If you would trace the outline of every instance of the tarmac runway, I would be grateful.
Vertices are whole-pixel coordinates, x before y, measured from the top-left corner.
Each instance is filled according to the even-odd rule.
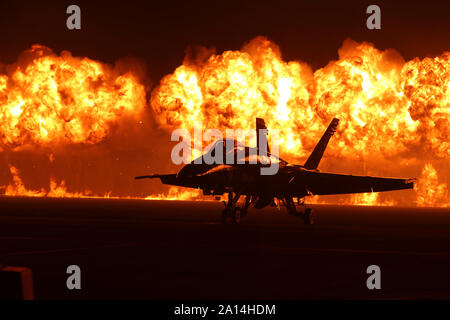
[[[220,221],[221,202],[209,202],[90,199],[65,199],[1,197],[0,202],[0,264],[30,267],[33,273],[35,297],[39,299],[403,299],[450,299],[450,209],[375,207],[313,205],[316,222],[314,226],[305,225],[302,220],[288,215],[283,207],[280,212],[275,208],[260,210],[251,209],[240,225],[222,225]],[[68,290],[66,286],[68,265],[77,265],[81,267],[82,290]],[[381,269],[381,290],[368,290],[366,267],[377,264]]]

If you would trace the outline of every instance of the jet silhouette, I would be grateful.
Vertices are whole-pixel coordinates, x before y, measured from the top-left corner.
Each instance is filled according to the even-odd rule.
[[[224,139],[216,141],[212,148],[206,153],[197,159],[186,165],[176,174],[160,174],[140,176],[134,179],[159,178],[163,184],[192,188],[201,188],[204,195],[219,195],[228,194],[228,201],[224,201],[225,208],[222,212],[222,223],[239,223],[241,218],[245,216],[250,206],[260,209],[270,205],[276,205],[283,204],[291,215],[303,218],[306,224],[314,224],[312,208],[307,208],[305,204],[305,197],[312,195],[329,195],[389,191],[405,189],[413,189],[414,179],[407,179],[349,175],[321,172],[317,169],[331,136],[335,133],[339,120],[334,117],[323,135],[304,165],[291,164],[271,153],[266,135],[261,135],[260,131],[267,135],[267,130],[264,120],[256,117],[257,148],[251,148],[238,144],[236,140]],[[260,169],[274,163],[278,163],[278,171],[273,175],[262,175]],[[206,156],[214,157],[216,152],[222,148],[223,161],[219,163],[207,164]],[[304,207],[303,212],[298,212],[293,198],[297,198],[297,204]],[[236,205],[241,196],[245,196],[245,203],[241,206]],[[235,162],[226,161],[230,153]]]

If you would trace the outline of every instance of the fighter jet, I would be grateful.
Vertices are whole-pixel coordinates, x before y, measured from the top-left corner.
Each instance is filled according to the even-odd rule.
[[[304,165],[291,164],[270,152],[270,148],[267,142],[267,130],[264,120],[256,117],[256,129],[257,145],[255,149],[237,143],[236,139],[224,139],[216,141],[210,150],[197,159],[187,164],[177,174],[157,174],[134,177],[135,179],[154,178],[159,178],[163,184],[192,188],[202,189],[204,195],[228,195],[222,214],[222,223],[239,223],[242,217],[246,215],[250,205],[259,210],[270,205],[285,206],[289,214],[302,218],[306,224],[314,224],[312,209],[307,207],[305,203],[305,197],[315,195],[330,195],[389,191],[407,189],[412,189],[415,179],[387,178],[382,177],[360,176],[321,172],[317,169],[330,139],[334,134],[340,121],[336,118],[333,119]],[[272,175],[261,175],[261,169],[275,163],[278,164],[278,171]],[[222,149],[223,161],[219,163],[207,164],[206,157],[214,157],[216,152]],[[239,205],[238,200],[245,195],[245,203]],[[233,161],[226,161],[231,152]],[[297,203],[301,210],[297,209],[294,199]]]

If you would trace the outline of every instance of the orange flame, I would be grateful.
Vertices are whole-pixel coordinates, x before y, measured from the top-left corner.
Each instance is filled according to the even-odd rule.
[[[75,143],[96,143],[102,140],[110,132],[112,124],[121,116],[134,115],[140,112],[145,106],[145,92],[144,88],[131,73],[120,75],[110,67],[101,63],[85,58],[76,58],[66,51],[62,52],[61,56],[55,55],[50,49],[40,45],[35,45],[25,52],[22,59],[29,60],[24,67],[18,64],[10,76],[0,74],[0,145],[15,149],[27,144],[56,144],[60,142]]]
[[[450,51],[437,58],[415,59],[406,63],[392,50],[380,51],[367,43],[358,44],[348,39],[339,51],[340,59],[313,73],[307,65],[299,62],[283,62],[278,46],[263,37],[258,37],[245,46],[241,51],[227,51],[219,55],[211,55],[207,61],[199,65],[192,65],[186,62],[171,74],[162,79],[161,84],[152,94],[151,105],[161,125],[169,129],[180,127],[192,128],[195,119],[209,128],[252,128],[255,117],[264,117],[269,128],[280,128],[283,132],[280,143],[290,156],[301,157],[306,156],[330,118],[337,115],[341,120],[337,146],[331,151],[341,156],[370,155],[374,153],[394,156],[410,152],[412,158],[419,153],[414,148],[429,150],[436,159],[450,156],[449,100],[450,94]]]
[[[26,188],[20,176],[20,172],[16,167],[9,165],[10,172],[13,177],[13,183],[6,186],[0,186],[0,190],[3,190],[3,195],[10,196],[46,197],[55,198],[96,198],[119,199],[134,199],[157,200],[209,200],[201,194],[200,190],[192,190],[175,187],[171,187],[167,193],[152,194],[144,198],[130,197],[118,197],[112,196],[108,193],[101,195],[97,195],[88,189],[82,192],[69,192],[66,187],[66,183],[63,179],[59,184],[54,178],[50,178],[50,184],[48,189],[42,188],[39,190],[34,190]]]
[[[13,176],[13,184],[9,184],[8,186],[0,187],[0,189],[4,189],[4,195],[11,196],[19,196],[42,197],[44,196],[49,197],[73,197],[77,198],[84,197],[88,197],[91,192],[87,191],[83,193],[81,192],[72,193],[67,191],[64,179],[59,185],[52,177],[50,181],[50,186],[48,192],[44,187],[40,190],[31,190],[26,188],[20,177],[20,172],[15,166],[9,165],[10,171]]]
[[[427,163],[424,167],[422,171],[422,175],[415,187],[417,194],[417,206],[437,206],[446,207],[450,206],[448,199],[448,194],[447,185],[444,183],[439,183],[438,178],[437,172],[431,163]]]
[[[364,174],[370,174],[387,163],[395,163],[395,169],[386,172],[396,175],[398,168],[424,168],[416,188],[416,205],[446,205],[450,203],[445,177],[439,177],[431,162],[446,161],[450,155],[450,51],[439,56],[406,61],[392,49],[382,51],[369,44],[346,40],[339,52],[339,59],[314,72],[306,63],[295,61],[284,61],[277,45],[263,37],[258,37],[247,43],[240,51],[228,51],[194,59],[188,59],[171,74],[165,76],[151,94],[150,105],[155,118],[162,127],[168,130],[179,128],[193,129],[194,122],[202,122],[205,128],[253,128],[255,116],[265,118],[268,128],[279,129],[282,157],[294,162],[301,162],[308,156],[331,118],[337,116],[341,120],[336,136],[329,146],[325,157],[336,157],[333,167],[325,161],[320,165],[324,169],[335,169],[343,163],[348,167],[358,161],[364,161]],[[125,117],[134,118],[144,110],[146,102],[144,85],[131,72],[123,73],[108,65],[86,58],[78,58],[65,51],[58,56],[45,46],[35,45],[24,53],[16,64],[8,67],[8,74],[0,75],[0,150],[15,152],[30,146],[54,146],[58,144],[95,144],[103,141]],[[107,194],[98,196],[89,191],[68,192],[64,181],[50,180],[49,187],[31,191],[25,187],[16,168],[10,165],[13,182],[1,188],[8,195],[80,197],[111,197]],[[377,194],[350,195],[339,203],[396,205],[397,201]],[[167,194],[155,194],[147,198],[201,199],[197,191],[172,187]],[[327,199],[314,197],[312,202],[323,202]],[[55,157],[51,152],[47,159],[53,164]]]
[[[172,186],[167,193],[162,193],[154,195],[147,196],[145,199],[150,200],[208,200],[201,194],[200,190],[196,189],[188,189]]]

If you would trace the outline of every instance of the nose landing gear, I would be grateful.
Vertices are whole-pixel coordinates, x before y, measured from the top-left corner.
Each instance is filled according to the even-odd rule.
[[[312,225],[314,224],[314,216],[311,208],[305,208],[304,217],[305,224]]]
[[[299,218],[303,218],[305,224],[310,225],[314,224],[314,217],[313,215],[312,208],[306,208],[306,204],[302,200],[301,204],[299,200],[300,205],[305,206],[304,212],[302,213],[297,211],[296,207],[292,198],[293,197],[285,197],[282,201],[287,210],[289,214]]]
[[[226,224],[229,223],[233,223],[237,224],[240,223],[241,219],[246,216],[249,207],[251,203],[251,196],[247,195],[245,200],[245,204],[241,207],[236,206],[241,194],[237,193],[233,196],[233,192],[228,192],[228,202],[222,201],[225,207],[222,213],[222,223]]]
[[[224,210],[222,212],[222,223],[226,224],[231,222],[232,223],[240,223],[241,215],[241,208],[237,207],[236,206],[236,202],[237,203],[240,197],[240,193],[236,193],[233,197],[233,192],[229,192],[228,195],[228,202],[223,201],[223,202],[225,206]]]

